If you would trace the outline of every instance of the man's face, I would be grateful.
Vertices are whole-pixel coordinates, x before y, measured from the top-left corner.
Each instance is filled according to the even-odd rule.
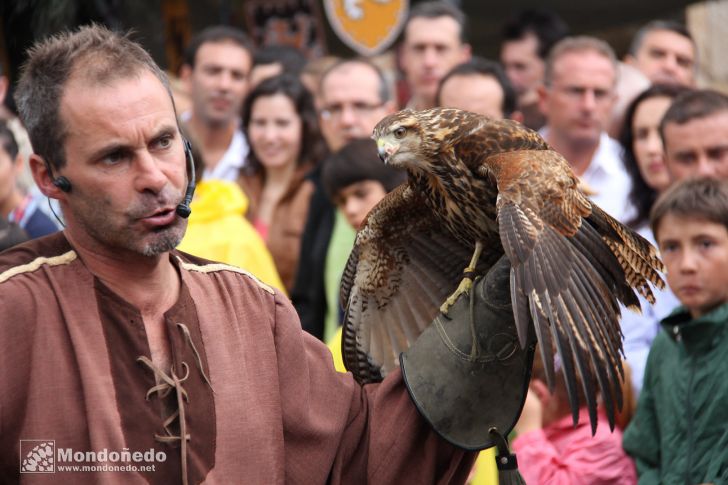
[[[374,126],[384,117],[394,111],[394,102],[383,102],[380,95],[380,80],[377,74],[369,65],[357,63],[346,63],[331,71],[324,78],[321,87],[320,100],[322,133],[330,149],[335,152],[353,139],[370,137]]]
[[[231,41],[206,42],[197,50],[194,67],[187,75],[190,85],[190,89],[193,105],[193,115],[204,123],[213,127],[223,127],[235,122],[239,116],[243,101],[248,91],[248,82],[251,65],[251,56],[247,50]]]
[[[504,117],[503,108],[504,93],[498,81],[493,76],[477,74],[468,75],[458,75],[448,78],[441,88],[440,93],[440,105],[444,107],[453,107],[484,115],[498,120]]]
[[[433,18],[426,18],[418,17],[411,20],[406,27],[404,40],[401,55],[401,65],[414,98],[418,98],[428,103],[429,107],[433,106],[438,85],[440,81],[451,68],[470,59],[470,47],[460,41],[460,27],[456,20],[447,16]]]
[[[555,62],[553,68],[553,79],[551,85],[541,88],[540,107],[547,119],[547,124],[551,133],[575,145],[589,145],[597,143],[601,134],[608,125],[615,100],[615,85],[616,75],[614,67],[610,60],[596,52],[590,50],[563,53]]]
[[[530,103],[537,100],[536,89],[543,81],[545,62],[538,56],[538,41],[534,34],[529,34],[521,39],[503,42],[501,53],[501,62],[518,96],[520,102]]]
[[[694,86],[695,50],[691,41],[684,36],[668,30],[655,30],[646,34],[639,49],[633,58],[628,58],[628,61],[644,73],[649,80],[654,83],[669,83]]]
[[[667,166],[673,180],[676,181],[691,177],[704,176],[728,180],[728,111],[722,111],[707,117],[693,119],[683,124],[667,123],[664,127],[664,132],[666,159]]]
[[[347,186],[339,191],[335,198],[335,202],[337,206],[342,212],[351,226],[357,231],[361,228],[368,213],[385,197],[387,192],[381,182],[374,180],[364,180]]]
[[[728,230],[721,224],[691,217],[683,217],[668,213],[659,223],[657,238],[662,258],[667,268],[667,278],[670,288],[683,305],[687,307],[693,317],[698,317],[710,311],[728,300]]]
[[[67,230],[74,241],[101,254],[131,254],[153,256],[174,248],[182,238],[187,222],[175,214],[175,207],[182,200],[186,181],[185,155],[170,97],[159,80],[151,72],[145,71],[134,77],[113,81],[109,84],[91,84],[73,75],[64,89],[60,104],[60,116],[67,134],[64,147],[67,164],[54,174],[66,176],[72,183],[71,193],[61,195],[61,203],[68,222]]]

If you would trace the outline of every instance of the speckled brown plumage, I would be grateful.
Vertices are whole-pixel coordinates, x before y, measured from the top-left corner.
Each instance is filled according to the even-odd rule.
[[[342,303],[346,309],[343,341],[344,361],[360,382],[376,381],[397,365],[398,354],[409,346],[436,315],[439,305],[457,287],[477,241],[485,245],[476,270],[482,274],[505,253],[511,264],[511,294],[520,341],[524,346],[533,321],[551,386],[554,378],[554,350],[560,354],[573,409],[578,409],[575,375],[581,376],[589,407],[596,413],[597,384],[608,410],[621,402],[620,385],[622,347],[618,301],[632,308],[640,308],[634,289],[653,302],[650,285],[665,286],[657,272],[665,271],[652,245],[605,213],[587,199],[567,161],[534,132],[511,120],[494,120],[460,110],[437,108],[419,112],[406,110],[384,118],[373,130],[385,163],[406,168],[410,180],[387,196],[370,214],[358,236],[342,282]]]

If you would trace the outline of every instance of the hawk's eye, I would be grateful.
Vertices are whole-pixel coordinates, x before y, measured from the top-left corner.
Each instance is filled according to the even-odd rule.
[[[394,136],[399,139],[399,138],[403,138],[406,132],[406,128],[404,127],[398,127],[398,128],[394,130]]]

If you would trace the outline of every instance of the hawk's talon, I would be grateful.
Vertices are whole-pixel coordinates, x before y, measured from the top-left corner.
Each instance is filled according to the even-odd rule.
[[[473,286],[473,279],[467,275],[466,277],[462,279],[458,287],[445,301],[440,308],[440,312],[447,316],[450,308],[454,305],[459,297],[463,294],[468,294]],[[468,271],[466,269],[466,274]]]

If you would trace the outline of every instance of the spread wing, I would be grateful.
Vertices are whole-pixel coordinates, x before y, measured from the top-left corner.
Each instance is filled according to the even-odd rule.
[[[657,271],[663,267],[651,245],[592,204],[577,187],[578,181],[563,158],[552,150],[526,150],[499,154],[486,160],[482,173],[495,174],[499,192],[497,207],[501,241],[511,264],[511,293],[516,323],[522,345],[533,320],[550,386],[554,383],[554,349],[559,353],[575,423],[578,415],[577,374],[580,378],[594,431],[596,425],[597,385],[612,424],[615,401],[621,407],[622,399],[620,381],[623,371],[621,362],[622,342],[619,320],[620,314],[618,299],[628,306],[640,308],[632,287],[654,302],[648,281],[659,287],[664,285]]]
[[[398,365],[398,354],[407,349],[436,316],[440,305],[457,286],[472,254],[472,249],[459,242],[437,225],[436,219],[426,207],[420,195],[404,184],[387,195],[369,214],[365,225],[359,232],[342,279],[342,304],[346,309],[343,333],[343,354],[345,365],[361,383],[375,382]],[[484,272],[503,252],[497,247],[497,255],[484,255],[478,269]]]

